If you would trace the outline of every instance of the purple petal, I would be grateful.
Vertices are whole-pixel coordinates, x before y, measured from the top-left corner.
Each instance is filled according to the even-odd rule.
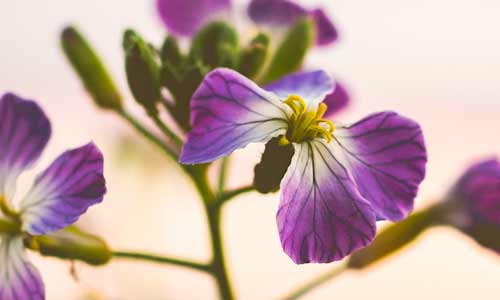
[[[260,88],[248,78],[232,70],[220,68],[207,74],[201,85],[194,94],[191,101],[191,123],[192,129],[188,135],[180,156],[180,162],[190,164],[210,162],[228,154],[253,142],[266,142],[272,138],[285,133],[287,126],[287,111],[285,105],[281,103],[277,96]]]
[[[21,236],[16,237],[0,236],[0,299],[5,300],[12,300],[16,299],[29,300],[41,300],[45,299],[45,291],[43,282],[38,271],[28,260],[24,253],[24,248],[23,241]]]
[[[333,154],[329,144],[317,139],[317,141],[295,145],[295,153],[290,166],[281,184],[281,200],[277,216],[278,227],[282,245],[284,250],[296,264],[313,262],[324,263],[339,260],[356,250],[369,244],[374,239],[376,228],[374,211],[370,204],[360,195],[352,178],[344,166],[340,164]]]
[[[325,118],[330,118],[335,114],[347,107],[350,101],[350,97],[347,91],[343,85],[336,82],[334,91],[326,96],[324,102],[327,106],[327,110],[325,114]]]
[[[61,229],[77,221],[80,216],[92,205],[101,202],[106,191],[105,182],[103,175],[103,157],[100,151],[92,142],[79,148],[66,151],[61,155],[41,174],[36,178],[35,183],[21,204],[21,210],[23,221],[23,229],[34,235],[40,235]]]
[[[266,86],[265,89],[274,93],[280,97],[282,101],[286,99],[291,95],[294,94],[299,96],[304,99],[307,103],[314,108],[322,101],[324,100],[326,96],[334,90],[334,83],[331,77],[325,71],[313,71],[311,72],[303,72],[290,75],[284,77]]]
[[[284,0],[252,0],[248,7],[248,15],[256,24],[275,25],[279,26],[282,25],[292,25],[298,18],[306,16],[308,13],[306,9],[292,1]]]
[[[413,208],[413,201],[417,194],[419,185],[424,178],[427,155],[421,128],[416,122],[392,112],[381,112],[369,116],[350,126],[337,128],[334,133],[334,141],[342,151],[344,155],[339,157],[350,171],[355,180],[360,192],[373,206],[379,219],[385,219],[396,221],[404,219]]]
[[[8,201],[13,196],[16,180],[19,174],[25,169],[29,168],[39,157],[46,145],[50,137],[51,131],[50,122],[40,107],[35,102],[23,99],[13,94],[8,93],[3,95],[0,101],[0,194],[6,194]]]
[[[329,45],[335,42],[338,37],[338,33],[330,18],[328,17],[323,9],[314,9],[310,14],[313,18],[316,30],[316,44],[319,46],[324,46]]]
[[[231,6],[231,0],[157,0],[157,10],[163,22],[169,31],[173,34],[181,36],[190,36],[204,25],[223,11],[229,9]]]
[[[456,185],[452,194],[452,199],[462,201],[463,205],[459,206],[466,209],[465,213],[470,221],[471,225],[483,223],[488,223],[500,225],[500,163],[495,159],[491,159],[476,164],[470,167],[461,178]]]

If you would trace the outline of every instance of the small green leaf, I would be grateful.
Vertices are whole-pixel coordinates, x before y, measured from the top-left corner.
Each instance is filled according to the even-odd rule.
[[[277,49],[273,56],[264,76],[259,80],[263,83],[268,83],[278,79],[285,75],[298,71],[302,67],[304,59],[308,50],[312,46],[314,39],[314,26],[312,22],[309,18],[305,18],[298,21],[289,31]]]
[[[221,66],[231,67],[235,64],[238,45],[238,38],[237,34],[233,28],[227,24],[221,21],[210,23],[204,27],[197,33],[193,39],[189,56],[192,62],[200,61],[205,65],[214,68]]]
[[[294,153],[294,149],[292,144],[284,146],[279,145],[279,138],[273,138],[266,144],[265,149],[260,162],[255,166],[254,173],[254,185],[257,191],[264,193],[274,192],[279,189],[280,183],[286,172],[289,166]]]
[[[161,100],[160,85],[160,74],[157,55],[152,47],[145,42],[138,34],[131,30],[127,30],[124,34],[123,45],[125,52],[125,66],[128,83],[131,91],[136,101],[144,107],[149,114],[156,115],[158,112],[156,105]]]
[[[99,57],[89,43],[77,29],[71,26],[65,28],[61,35],[61,44],[66,56],[83,83],[86,89],[99,107],[107,109],[120,110],[122,106],[122,102],[121,97],[111,77]]]
[[[250,43],[247,47],[242,50],[240,54],[237,70],[242,74],[250,78],[254,78],[258,74],[265,62],[268,53],[269,41],[269,37],[263,33],[259,33]]]
[[[104,241],[99,237],[82,231],[75,226],[70,226],[62,230],[46,235],[32,237],[27,243],[27,247],[40,252],[42,255],[56,257],[63,259],[82,261],[92,265],[102,265],[107,263],[112,257],[112,252]]]

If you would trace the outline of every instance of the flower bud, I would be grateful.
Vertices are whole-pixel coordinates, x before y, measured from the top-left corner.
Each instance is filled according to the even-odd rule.
[[[443,216],[443,220],[446,224],[454,226],[470,236],[482,245],[495,251],[500,253],[500,165],[496,158],[473,164],[459,179],[449,192],[445,202],[446,212]]]
[[[268,51],[269,41],[269,37],[263,33],[259,33],[251,42],[247,47],[243,49],[240,55],[238,66],[238,71],[242,74],[250,78],[254,77],[258,74],[265,62]]]
[[[123,45],[125,52],[125,66],[128,83],[131,91],[136,101],[144,107],[149,114],[154,115],[158,114],[157,104],[161,98],[160,89],[160,76],[159,67],[154,49],[143,40],[138,34],[131,30],[127,30],[124,34]]]
[[[228,67],[233,67],[235,60],[238,44],[238,37],[234,29],[224,22],[213,22],[202,28],[193,38],[190,53],[190,57],[193,62],[198,60],[209,67],[214,68],[221,66]]]
[[[121,97],[111,77],[100,59],[90,45],[81,34],[73,27],[66,27],[61,34],[61,44],[65,54],[71,64],[81,79],[86,89],[99,107],[107,109],[120,110],[122,106],[122,102]]]
[[[62,230],[46,235],[31,237],[26,243],[27,247],[39,252],[43,255],[57,257],[63,259],[82,261],[92,265],[102,265],[107,263],[112,257],[112,252],[101,238],[82,231],[73,225]]]

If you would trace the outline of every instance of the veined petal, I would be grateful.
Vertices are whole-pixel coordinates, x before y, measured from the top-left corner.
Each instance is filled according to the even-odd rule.
[[[338,157],[352,174],[360,192],[373,206],[379,219],[385,219],[396,221],[403,219],[412,211],[414,199],[416,197],[419,185],[425,177],[425,167],[427,159],[426,149],[421,128],[416,122],[393,112],[380,112],[368,116],[350,126],[338,127],[335,132],[332,143],[336,143],[340,149]]]
[[[208,73],[200,86],[193,96],[191,102],[191,123],[192,129],[188,135],[180,156],[180,162],[190,164],[210,162],[222,156],[226,156],[235,150],[253,142],[266,142],[272,138],[285,133],[288,125],[287,120],[288,108],[282,104],[277,96],[262,89],[249,79],[238,73],[228,69],[220,68]]]
[[[0,100],[0,195],[5,194],[10,202],[14,192],[16,180],[19,174],[24,170],[30,167],[39,157],[46,145],[50,137],[51,131],[50,123],[44,112],[35,102],[23,99],[13,94],[7,93]]]
[[[286,76],[266,86],[265,89],[274,93],[280,97],[283,100],[287,99],[290,95],[294,94],[299,96],[306,101],[311,109],[316,109],[317,105],[323,101],[327,95],[334,91],[335,84],[333,80],[326,72],[319,70],[320,71],[302,72]]]
[[[284,250],[296,264],[314,262],[324,263],[339,260],[356,250],[367,245],[373,240],[376,230],[374,211],[370,204],[360,195],[352,178],[346,169],[333,154],[330,144],[320,140],[295,145],[295,153],[290,166],[281,184],[281,199],[277,216],[278,227],[282,245]]]
[[[201,27],[222,12],[222,11],[227,10],[231,7],[231,0],[157,0],[157,10],[163,22],[170,32],[176,35],[185,36],[189,36],[196,32]]]
[[[5,300],[14,300],[18,299],[27,300],[41,300],[45,299],[45,295],[44,284],[38,271],[28,260],[24,253],[24,248],[23,241],[21,236],[14,237],[4,236],[0,236],[0,299]]]
[[[336,82],[334,91],[326,96],[323,102],[327,105],[327,109],[324,116],[326,118],[331,118],[335,114],[348,106],[350,102],[350,98],[349,94],[343,85],[338,82]]]
[[[40,235],[61,229],[77,221],[80,216],[92,205],[101,202],[106,191],[105,182],[103,175],[103,157],[101,152],[92,142],[79,148],[66,151],[61,155],[41,174],[37,177],[33,186],[21,203],[21,211],[23,222],[23,229],[33,235]]]

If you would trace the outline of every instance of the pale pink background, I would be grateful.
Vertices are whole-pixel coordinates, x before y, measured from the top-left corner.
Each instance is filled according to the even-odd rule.
[[[121,35],[125,28],[131,27],[158,44],[165,32],[155,14],[152,1],[86,0],[15,0],[0,3],[0,89],[13,91],[40,101],[53,123],[53,137],[38,169],[47,164],[62,150],[94,139],[104,151],[109,192],[103,204],[91,209],[80,224],[89,230],[102,234],[116,249],[139,249],[204,260],[208,258],[208,245],[201,206],[187,179],[174,164],[158,155],[115,116],[98,110],[94,107],[62,55],[58,43],[58,34],[63,25],[74,22],[89,36],[106,60],[122,90],[126,91],[122,62]],[[428,174],[415,205],[423,208],[441,195],[467,163],[484,156],[500,154],[500,35],[499,2],[494,0],[351,1],[306,1],[325,6],[334,18],[342,36],[340,43],[331,48],[315,51],[309,62],[310,67],[323,67],[347,83],[354,96],[354,104],[347,113],[340,116],[344,121],[353,121],[369,112],[386,109],[396,110],[419,121],[423,126],[429,151]],[[497,299],[500,292],[500,258],[478,246],[469,239],[450,229],[437,229],[429,232],[416,244],[394,258],[366,272],[350,274],[311,293],[306,299]],[[281,250],[274,220],[278,197],[249,194],[228,204],[224,221],[229,263],[238,297],[242,299],[274,299],[295,285],[335,265],[314,265],[296,266]],[[105,267],[95,268],[77,264],[80,281],[76,283],[69,275],[69,263],[31,255],[43,274],[49,299],[61,300],[68,299],[214,299],[216,294],[210,278],[184,269],[136,262],[115,261]],[[231,184],[235,186],[250,181],[253,165],[258,159],[262,147],[253,146],[236,154],[241,160],[231,171]],[[133,136],[137,151],[126,151],[116,143],[123,135]],[[23,190],[37,172],[30,172],[21,179]],[[129,108],[134,106],[129,93],[125,92]],[[140,109],[132,108],[138,114],[143,114]]]

